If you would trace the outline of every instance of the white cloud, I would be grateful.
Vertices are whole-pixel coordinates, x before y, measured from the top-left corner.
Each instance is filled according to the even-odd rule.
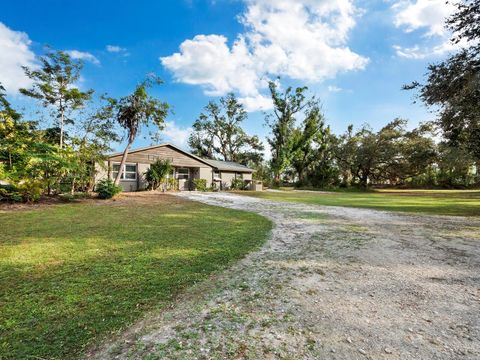
[[[127,50],[128,49],[115,45],[107,45],[106,48],[107,51],[111,53],[123,54],[121,55],[126,56],[130,55]]]
[[[126,50],[126,49],[119,46],[113,45],[108,45],[107,44],[106,49],[108,52],[117,53],[121,52]]]
[[[423,59],[428,57],[441,56],[460,48],[461,44],[454,45],[450,41],[451,34],[445,27],[445,20],[457,10],[453,2],[447,2],[443,0],[402,0],[396,2],[392,7],[394,14],[394,22],[395,26],[401,28],[407,33],[418,31],[422,34],[420,42],[412,46],[406,46],[394,45],[397,56],[413,59]]]
[[[457,10],[453,2],[447,2],[444,0],[417,0],[415,1],[400,1],[394,4],[393,8],[396,12],[394,20],[396,27],[404,27],[406,32],[411,32],[415,30],[422,29],[426,30],[425,36],[449,36],[448,32],[445,27],[445,19]]]
[[[327,89],[328,89],[329,92],[341,92],[342,90],[343,89],[334,85],[329,85]]]
[[[84,52],[76,50],[66,50],[65,53],[67,53],[71,58],[76,59],[87,61],[97,65],[101,64],[100,63],[100,61],[92,54],[88,52]]]
[[[219,35],[198,35],[181,43],[179,52],[161,59],[162,64],[173,73],[177,81],[189,84],[202,86],[206,94],[216,96],[225,94],[230,91],[237,92],[249,111],[270,108],[272,104],[262,93],[269,79],[277,75],[310,82],[320,82],[328,78],[332,78],[342,72],[363,69],[369,60],[349,50],[347,44],[348,36],[355,24],[356,10],[351,0],[301,0],[294,2],[287,0],[244,0],[247,6],[245,12],[239,18],[245,29],[230,46],[226,37]]]
[[[31,49],[30,50],[31,41],[26,33],[11,30],[0,21],[0,81],[6,89],[9,94],[13,94],[17,92],[19,88],[30,86],[31,82],[29,78],[25,76],[22,66],[26,66],[32,68],[36,68],[35,55]]]
[[[177,126],[174,121],[166,121],[164,130],[162,131],[162,135],[164,135],[168,141],[182,148],[186,148],[188,143],[188,139],[193,130],[191,127],[184,128]]]

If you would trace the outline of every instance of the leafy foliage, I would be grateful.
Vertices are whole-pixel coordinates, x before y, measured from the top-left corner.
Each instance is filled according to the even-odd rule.
[[[119,101],[111,100],[112,105],[116,112],[114,116],[116,121],[127,133],[127,144],[124,151],[120,165],[120,169],[115,180],[116,185],[119,183],[126,160],[129,149],[136,137],[142,125],[147,126],[152,123],[162,131],[165,119],[169,111],[169,107],[168,103],[159,100],[153,97],[148,94],[148,89],[154,85],[163,83],[160,79],[150,76],[136,87],[133,93],[120,99]]]
[[[269,87],[274,107],[273,113],[266,116],[266,122],[271,130],[271,137],[267,138],[272,151],[272,157],[270,162],[275,181],[279,183],[281,175],[291,163],[292,158],[295,152],[306,157],[311,149],[310,146],[312,138],[316,136],[321,126],[321,115],[319,111],[319,105],[315,98],[306,99],[305,93],[308,87],[299,87],[294,90],[290,87],[286,89],[284,93],[279,93],[277,83],[270,81]],[[300,131],[295,129],[296,116],[304,110],[310,108],[304,122],[304,130]],[[301,159],[295,163],[300,165]]]
[[[74,60],[66,53],[62,51],[49,51],[46,55],[38,59],[41,65],[38,70],[34,70],[24,67],[25,73],[33,82],[32,88],[28,89],[23,88],[19,91],[24,95],[41,101],[44,107],[52,107],[54,110],[54,115],[59,126],[60,131],[59,138],[59,145],[62,149],[64,142],[64,126],[67,124],[74,124],[74,119],[72,112],[82,107],[92,96],[93,90],[82,92],[75,86],[80,77],[80,72],[83,66],[82,62],[78,60]]]
[[[104,179],[99,181],[96,185],[96,192],[98,193],[98,197],[101,199],[109,199],[113,197],[122,191],[122,188],[114,183],[111,179]]]
[[[151,164],[149,169],[145,173],[145,178],[148,183],[151,190],[155,190],[159,188],[163,183],[164,185],[168,174],[172,173],[173,167],[169,160],[162,160],[160,159]]]
[[[206,179],[194,179],[193,182],[194,187],[197,191],[201,191],[203,192],[207,191],[207,186]]]
[[[189,145],[196,155],[212,159],[220,158],[225,161],[232,161],[241,163],[246,165],[250,162],[256,164],[262,161],[262,156],[263,146],[258,136],[248,136],[242,127],[242,123],[247,119],[247,114],[242,105],[233,94],[229,94],[225,97],[220,98],[219,104],[212,101],[205,108],[205,112],[201,113],[198,119],[194,122],[193,127],[194,131],[189,138]]]
[[[440,62],[429,66],[425,85],[417,82],[404,86],[404,89],[416,89],[419,93],[419,97],[426,105],[438,110],[438,117],[436,123],[442,131],[450,146],[461,147],[472,154],[475,159],[480,162],[480,26],[480,0],[471,0],[457,3],[457,12],[447,20],[447,27],[453,31],[452,43],[458,43],[463,42],[467,44],[459,52]]]

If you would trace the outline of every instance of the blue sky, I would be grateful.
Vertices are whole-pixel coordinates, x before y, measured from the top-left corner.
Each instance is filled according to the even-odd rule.
[[[0,13],[0,81],[6,86],[10,100],[16,105],[30,109],[32,105],[18,94],[18,87],[29,85],[21,71],[21,65],[35,66],[35,56],[42,54],[44,44],[67,52],[86,61],[80,86],[118,97],[128,94],[147,73],[155,71],[166,83],[153,90],[154,95],[170,103],[175,111],[169,117],[164,139],[184,146],[191,125],[208,101],[231,91],[237,94],[250,111],[245,127],[248,132],[265,138],[264,115],[270,105],[265,85],[267,80],[280,76],[282,86],[308,85],[311,94],[321,98],[328,123],[336,133],[343,132],[350,123],[358,126],[368,122],[375,130],[396,117],[408,118],[412,126],[433,117],[421,104],[413,104],[413,94],[401,90],[402,84],[421,79],[428,64],[443,58],[455,48],[448,42],[449,35],[443,27],[443,18],[453,11],[452,5],[446,5],[443,0],[388,0],[384,1],[324,0],[251,0],[105,1],[29,1],[5,2]],[[140,138],[135,145],[140,146],[149,144],[151,140]]]

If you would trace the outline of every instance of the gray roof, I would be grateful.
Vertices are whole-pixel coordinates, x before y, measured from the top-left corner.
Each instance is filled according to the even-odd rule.
[[[210,164],[211,164],[211,166],[221,171],[226,171],[245,172],[253,172],[254,170],[244,165],[235,162],[205,159],[203,160]]]
[[[165,146],[170,146],[178,151],[209,165],[212,167],[221,171],[249,172],[250,173],[254,172],[254,170],[244,165],[235,162],[227,161],[214,160],[202,158],[188,152],[170,143],[161,144],[145,147],[133,149],[129,150],[129,154],[149,149],[154,148]],[[123,154],[123,152],[119,152],[115,153],[109,154],[106,156],[108,157],[118,156]]]

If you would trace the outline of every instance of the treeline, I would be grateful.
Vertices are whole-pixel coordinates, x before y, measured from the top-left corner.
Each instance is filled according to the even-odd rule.
[[[332,134],[324,119],[318,99],[314,97],[308,98],[306,87],[288,88],[281,93],[276,82],[270,82],[269,87],[274,110],[266,115],[266,124],[270,130],[268,141],[271,153],[270,161],[261,161],[261,151],[263,147],[257,138],[246,135],[241,127],[246,113],[232,94],[221,100],[219,104],[211,103],[194,125],[194,131],[189,143],[197,154],[225,160],[248,162],[257,169],[255,176],[270,185],[280,185],[284,183],[315,187],[354,186],[365,187],[372,185],[439,187],[464,187],[479,186],[480,179],[480,0],[473,0],[457,3],[457,12],[446,20],[446,26],[453,34],[451,41],[455,44],[462,43],[467,44],[444,61],[429,66],[425,83],[414,82],[404,86],[404,90],[416,90],[419,99],[438,114],[436,120],[409,131],[406,120],[395,119],[376,132],[366,124],[357,130],[350,126],[344,134]]]

